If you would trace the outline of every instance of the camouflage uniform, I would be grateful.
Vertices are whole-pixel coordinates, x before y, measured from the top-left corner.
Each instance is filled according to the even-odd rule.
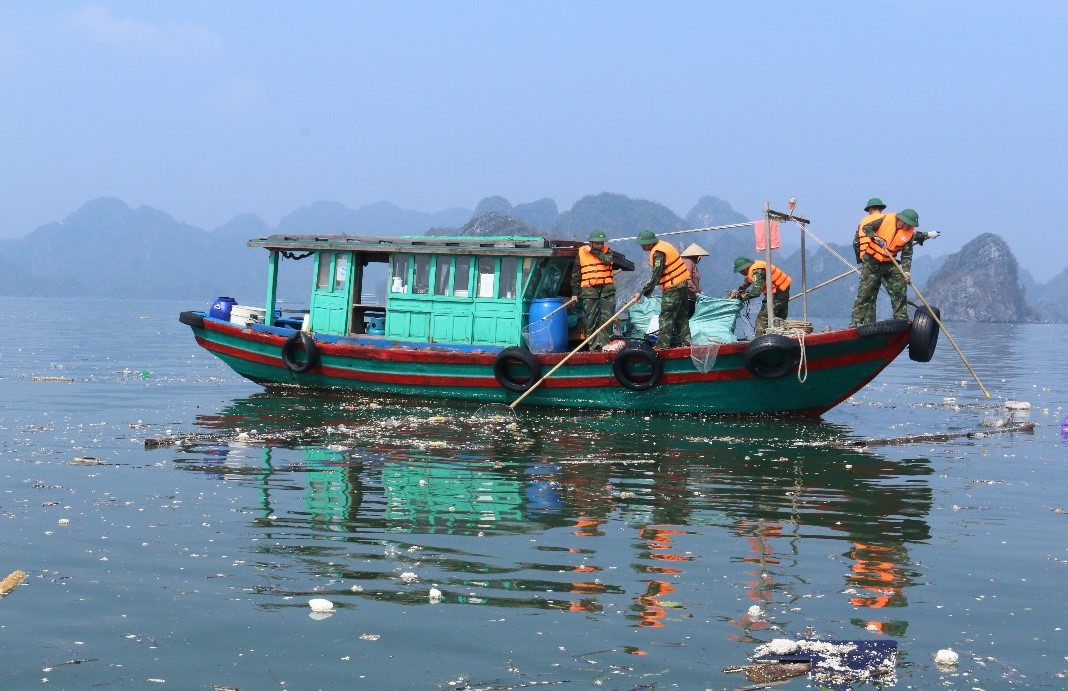
[[[572,276],[572,294],[579,298],[587,336],[614,316],[616,310],[616,287],[614,282],[597,286],[580,287],[581,279],[581,268],[577,261]],[[592,351],[599,351],[613,339],[612,327],[606,327],[596,334],[587,346]],[[610,249],[598,250],[591,246],[590,253],[609,266],[613,264],[613,255]]]
[[[861,273],[858,291],[851,315],[851,326],[870,324],[876,322],[876,303],[880,285],[884,286],[891,301],[893,315],[893,319],[908,319],[907,287],[908,282],[892,261],[881,262],[866,253],[861,259]],[[922,244],[928,238],[928,234],[921,231],[914,231],[912,239],[901,250],[898,264],[906,273],[911,271],[914,244]],[[882,220],[877,220],[863,227],[863,231],[873,236]]]
[[[765,285],[766,271],[762,269],[756,269],[753,273],[753,280],[746,291],[741,294],[740,299],[746,301],[766,294]],[[787,318],[788,314],[790,293],[789,288],[773,292],[773,314],[779,320]],[[755,336],[761,336],[766,332],[768,325],[767,301],[766,296],[757,315],[755,327]]]
[[[679,286],[663,291],[659,319],[659,328],[656,349],[690,345],[691,337],[687,313],[688,283],[684,282]],[[665,259],[663,252],[654,252],[651,277],[639,293],[648,298],[659,282],[664,269]]]

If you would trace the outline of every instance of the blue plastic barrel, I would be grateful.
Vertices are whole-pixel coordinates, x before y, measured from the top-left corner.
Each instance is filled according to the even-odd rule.
[[[218,297],[210,309],[209,314],[210,317],[229,322],[232,308],[236,303],[235,299],[231,297]]]
[[[366,333],[370,335],[384,335],[385,331],[385,314],[382,312],[368,312],[364,314],[364,319],[366,326]]]
[[[544,353],[563,352],[567,350],[568,338],[568,315],[566,310],[562,308],[566,301],[564,298],[540,298],[532,301],[529,312],[527,346],[533,353]]]

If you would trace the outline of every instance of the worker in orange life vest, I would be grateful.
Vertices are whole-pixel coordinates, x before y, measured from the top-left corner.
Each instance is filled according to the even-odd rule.
[[[876,301],[880,285],[884,286],[890,298],[894,319],[907,319],[907,286],[912,263],[914,244],[931,237],[937,237],[938,232],[926,233],[923,238],[913,238],[919,223],[917,211],[911,209],[905,209],[898,213],[885,214],[862,226],[860,230],[869,239],[861,256],[861,274],[860,283],[851,316],[851,327],[874,322]],[[891,260],[899,254],[901,258],[897,262],[900,268]]]
[[[644,230],[639,233],[637,241],[644,251],[648,252],[651,271],[650,279],[633,299],[637,300],[641,296],[649,297],[657,285],[661,286],[662,294],[658,336],[655,348],[660,349],[690,345],[689,320],[686,311],[686,301],[688,290],[689,273],[677,249],[669,243],[658,239],[651,230]]]
[[[764,295],[765,299],[758,314],[755,326],[755,336],[761,336],[766,332],[768,325],[768,310],[765,285],[767,263],[762,260],[755,261],[747,257],[738,257],[734,263],[734,271],[745,276],[745,281],[740,288],[732,292],[731,296],[744,301]],[[788,315],[790,294],[791,278],[777,266],[773,265],[771,278],[772,288],[772,305],[775,318],[784,320]]]
[[[580,298],[585,326],[588,335],[614,316],[616,304],[616,290],[613,274],[613,253],[606,243],[607,237],[603,230],[595,230],[590,233],[587,244],[578,248],[575,268],[572,274],[572,294]],[[612,338],[611,328],[604,328],[595,335],[589,344],[590,351],[600,351]]]
[[[857,263],[860,264],[862,255],[867,252],[867,246],[869,239],[862,230],[864,226],[882,216],[886,208],[886,204],[879,198],[874,197],[869,199],[864,209],[865,215],[858,224],[857,231],[853,241],[853,246],[855,253]]]

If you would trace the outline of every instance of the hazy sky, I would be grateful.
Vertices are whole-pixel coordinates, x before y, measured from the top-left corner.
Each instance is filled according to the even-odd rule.
[[[922,250],[944,255],[983,231],[1000,232],[1035,278],[1045,281],[1068,264],[1061,228],[1068,111],[1066,94],[1068,2],[1004,2],[487,2],[74,2],[0,0],[0,237],[21,236],[101,195],[159,208],[183,222],[210,229],[251,211],[273,225],[285,214],[317,200],[333,200],[354,208],[383,199],[420,212],[475,205],[486,195],[501,194],[515,204],[551,196],[564,211],[580,197],[607,191],[659,201],[683,216],[703,194],[719,196],[753,218],[767,199],[780,208],[793,195],[819,237],[848,243],[867,197],[880,196],[895,210],[914,207],[924,229],[939,229],[945,236]]]

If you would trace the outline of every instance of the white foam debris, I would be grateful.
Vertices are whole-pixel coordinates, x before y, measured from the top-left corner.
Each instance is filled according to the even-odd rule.
[[[940,667],[954,667],[958,664],[959,658],[959,654],[948,648],[937,651],[935,658],[935,663]]]
[[[405,572],[400,575],[400,579],[407,583],[411,583],[417,580],[418,576],[413,572]]]
[[[441,602],[442,598],[442,593],[439,589],[432,587],[429,591],[428,595],[428,599],[430,603],[437,603]]]
[[[327,612],[332,612],[334,608],[334,603],[327,599],[323,598],[314,598],[309,600],[308,604],[312,611],[320,613]]]
[[[762,618],[764,614],[764,610],[758,605],[753,605],[748,608],[747,614],[751,620],[758,620]]]
[[[1010,401],[1012,400],[1004,402],[1004,407],[1009,410],[1031,410],[1031,403],[1024,401]]]

